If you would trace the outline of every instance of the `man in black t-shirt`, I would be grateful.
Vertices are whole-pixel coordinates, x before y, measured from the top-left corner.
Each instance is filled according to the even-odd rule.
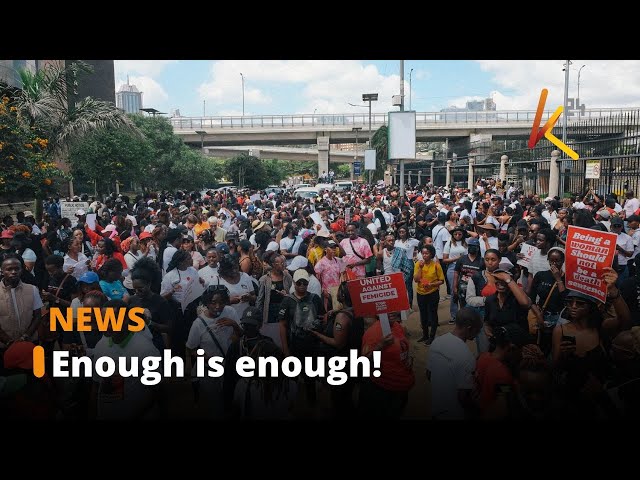
[[[466,294],[468,281],[478,272],[484,269],[484,260],[480,257],[479,240],[474,238],[467,240],[468,254],[463,256],[457,260],[454,269],[454,274],[453,297],[452,301],[459,301],[461,308],[466,306]]]

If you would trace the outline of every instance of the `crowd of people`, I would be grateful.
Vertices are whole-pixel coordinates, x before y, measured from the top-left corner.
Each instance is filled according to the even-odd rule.
[[[59,201],[49,198],[39,219],[30,211],[5,216],[0,227],[0,398],[3,414],[15,417],[125,419],[166,417],[172,407],[171,378],[147,387],[134,377],[53,378],[48,373],[40,379],[32,374],[34,345],[43,345],[48,367],[55,350],[69,350],[73,356],[145,357],[170,349],[172,354],[184,358],[193,401],[208,418],[292,418],[301,400],[310,411],[318,407],[318,392],[326,392],[335,418],[402,417],[420,372],[416,370],[405,313],[389,312],[389,335],[380,318],[357,316],[346,284],[351,279],[402,272],[411,310],[419,317],[420,341],[426,348],[431,407],[425,402],[424,417],[438,419],[496,418],[627,417],[636,415],[640,389],[640,270],[634,263],[640,248],[640,202],[630,190],[623,199],[590,191],[572,198],[541,198],[491,179],[479,179],[473,190],[428,184],[410,187],[402,197],[397,186],[359,185],[349,192],[322,191],[317,198],[295,198],[286,189],[279,193],[222,191],[157,193],[73,199],[87,204],[70,218],[62,218]],[[201,348],[206,358],[221,357],[230,366],[240,357],[310,358],[348,356],[351,349],[368,358],[381,351],[381,376],[350,378],[343,385],[329,385],[325,379],[302,373],[298,380],[280,376],[242,378],[231,367],[219,378],[195,377],[192,367]],[[618,237],[614,263],[600,277],[607,287],[606,303],[567,288],[564,269],[567,228],[571,225],[615,233]],[[50,330],[50,308],[70,308],[76,316],[78,308],[144,309],[145,327],[141,332],[99,332],[94,313],[91,332]],[[519,264],[524,243],[536,248],[528,268]],[[204,288],[201,296],[190,298],[195,282]],[[441,320],[442,302],[448,314]]]

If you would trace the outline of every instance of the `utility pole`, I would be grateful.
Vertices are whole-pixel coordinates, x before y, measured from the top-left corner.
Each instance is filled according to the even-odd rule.
[[[400,112],[404,111],[404,60],[400,60],[400,94],[401,100],[400,107]],[[400,196],[403,197],[405,193],[405,188],[404,186],[405,182],[404,178],[405,172],[405,162],[404,158],[399,160],[400,172],[400,179],[399,183],[400,187]]]

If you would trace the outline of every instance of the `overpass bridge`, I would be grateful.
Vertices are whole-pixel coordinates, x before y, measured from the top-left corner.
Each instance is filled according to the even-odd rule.
[[[329,144],[356,143],[356,135],[364,143],[368,137],[369,121],[373,133],[382,125],[388,125],[388,114],[381,113],[351,113],[347,114],[310,114],[246,116],[192,117],[174,117],[170,119],[174,132],[189,144],[205,147],[222,147],[292,145],[317,145],[317,157],[319,171],[328,170]],[[522,110],[518,111],[416,112],[416,141],[421,142],[468,140],[472,143],[476,141],[511,139],[515,137],[528,138],[535,115],[536,110]],[[637,112],[637,109],[608,109],[567,110],[567,135],[570,139],[581,121],[593,119],[624,118],[625,113]],[[542,123],[552,116],[553,110],[543,112]],[[337,161],[343,157],[331,150],[331,159]],[[297,151],[296,160],[311,153],[311,149],[305,154]],[[623,133],[626,125],[618,120],[616,124]],[[628,127],[636,126],[630,120]],[[296,153],[281,151],[284,155]],[[354,127],[362,128],[358,133]],[[264,147],[260,147],[260,151],[266,151]]]

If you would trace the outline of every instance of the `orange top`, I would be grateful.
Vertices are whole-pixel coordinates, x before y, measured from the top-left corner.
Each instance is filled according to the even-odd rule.
[[[373,359],[371,363],[371,381],[376,385],[386,390],[393,391],[407,391],[411,389],[415,382],[415,378],[412,370],[409,366],[409,344],[405,336],[404,331],[400,323],[394,321],[391,325],[391,333],[394,338],[394,342],[382,350],[380,370],[382,376],[378,377],[373,376],[374,366]],[[363,336],[362,344],[363,350],[368,346],[372,348],[382,340],[383,336],[379,319],[367,329]]]

